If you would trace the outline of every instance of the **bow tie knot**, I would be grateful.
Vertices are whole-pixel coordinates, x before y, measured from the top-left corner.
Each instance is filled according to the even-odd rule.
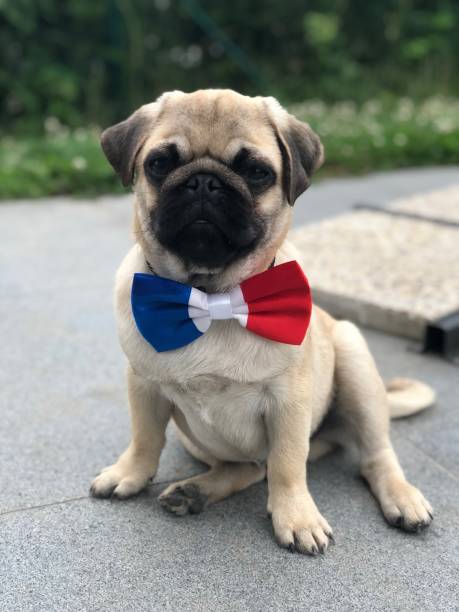
[[[244,299],[240,286],[238,286],[229,293],[221,293],[207,294],[193,287],[190,293],[188,309],[188,314],[200,332],[204,333],[209,327],[212,320],[226,320],[236,318],[244,328],[248,314],[248,306]]]
[[[195,340],[208,330],[213,320],[236,319],[240,325],[260,336],[276,341],[291,344],[301,344],[308,328],[312,306],[310,290],[306,277],[296,260],[272,268],[246,280],[229,292],[208,294],[198,289],[167,279],[149,274],[138,273],[134,274],[131,297],[133,315],[138,329],[145,339],[159,352],[179,348]]]
[[[233,314],[233,310],[231,298],[231,295],[226,293],[217,293],[213,294],[207,294],[208,309],[211,320],[223,320],[232,318]]]

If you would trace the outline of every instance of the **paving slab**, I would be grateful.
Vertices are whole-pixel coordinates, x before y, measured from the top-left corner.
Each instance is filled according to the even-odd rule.
[[[293,230],[292,237],[302,256],[313,291],[315,301],[338,318],[347,318],[371,327],[422,341],[428,323],[459,309],[459,227],[448,227],[421,220],[408,219],[377,212],[356,211]]]
[[[161,488],[153,487],[149,493],[127,502],[83,500],[3,516],[0,549],[0,589],[3,609],[64,611],[89,610],[129,611],[134,610],[258,611],[307,609],[329,611],[356,610],[451,610],[457,595],[457,542],[459,493],[454,480],[446,475],[439,479],[436,464],[402,440],[396,444],[407,472],[435,503],[437,516],[430,530],[420,535],[405,534],[386,525],[372,497],[361,481],[355,477],[355,466],[340,455],[324,459],[310,469],[311,490],[319,506],[334,528],[337,542],[324,557],[312,558],[290,553],[277,547],[265,512],[266,488],[261,484],[210,508],[198,516],[175,518],[165,513],[154,498]]]
[[[77,201],[67,198],[0,205],[1,234],[0,249],[0,320],[1,356],[0,379],[2,412],[4,427],[0,428],[1,462],[0,485],[4,494],[0,497],[0,512],[86,495],[90,481],[102,468],[114,462],[129,442],[129,426],[124,375],[125,361],[118,344],[112,302],[113,280],[117,266],[128,249],[132,195],[88,201]],[[177,463],[181,464],[181,473],[192,474],[202,469],[178,444],[169,446],[163,455],[158,475],[159,481],[168,481],[177,475]],[[170,429],[167,436],[174,438],[174,431]]]
[[[0,511],[46,503],[58,499],[86,495],[90,480],[106,465],[113,463],[129,442],[129,422],[124,374],[125,361],[117,341],[110,288],[72,288],[36,295],[8,296],[0,300],[0,336],[2,340],[2,366],[0,370],[3,426],[0,430],[1,482]],[[162,459],[158,479],[166,481],[176,477],[179,463],[181,473],[195,473],[199,465],[177,446],[169,446]]]

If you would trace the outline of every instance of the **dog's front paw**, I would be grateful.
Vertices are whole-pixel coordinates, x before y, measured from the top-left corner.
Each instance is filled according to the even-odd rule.
[[[405,480],[388,483],[380,499],[382,510],[387,521],[392,525],[410,532],[418,532],[428,527],[433,519],[433,511],[431,506],[418,489],[406,481]]]
[[[103,469],[102,471],[93,481],[90,488],[90,494],[95,497],[102,498],[106,498],[110,497],[120,499],[126,499],[137,494],[146,487],[149,482],[155,475],[156,469],[148,459],[144,458],[134,457],[127,451],[116,463]]]
[[[196,484],[183,482],[171,485],[158,497],[161,506],[170,512],[178,516],[183,516],[187,514],[198,514],[203,510],[207,502],[207,497]]]
[[[323,518],[309,494],[292,494],[284,493],[279,500],[269,500],[268,511],[271,515],[276,539],[280,546],[287,548],[291,551],[296,551],[303,554],[315,555],[326,551],[330,542],[333,538],[332,530],[327,521]]]

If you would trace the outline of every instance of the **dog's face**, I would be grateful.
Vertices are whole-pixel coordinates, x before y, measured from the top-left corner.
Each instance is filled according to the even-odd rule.
[[[142,107],[125,121],[106,130],[102,136],[102,146],[107,157],[126,185],[133,182],[136,195],[135,231],[148,261],[159,274],[215,290],[239,282],[245,277],[268,267],[288,229],[292,206],[296,198],[308,187],[311,174],[322,161],[322,148],[318,138],[309,127],[291,116],[272,98],[252,98],[227,90],[203,90],[190,94],[175,92],[165,94],[156,102]]]

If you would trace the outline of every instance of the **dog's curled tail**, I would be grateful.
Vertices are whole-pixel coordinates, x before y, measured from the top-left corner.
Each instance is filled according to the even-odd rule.
[[[421,411],[431,406],[435,403],[436,397],[435,391],[429,386],[417,380],[405,378],[393,378],[386,385],[387,395],[390,408],[390,416],[394,419],[411,415]]]

